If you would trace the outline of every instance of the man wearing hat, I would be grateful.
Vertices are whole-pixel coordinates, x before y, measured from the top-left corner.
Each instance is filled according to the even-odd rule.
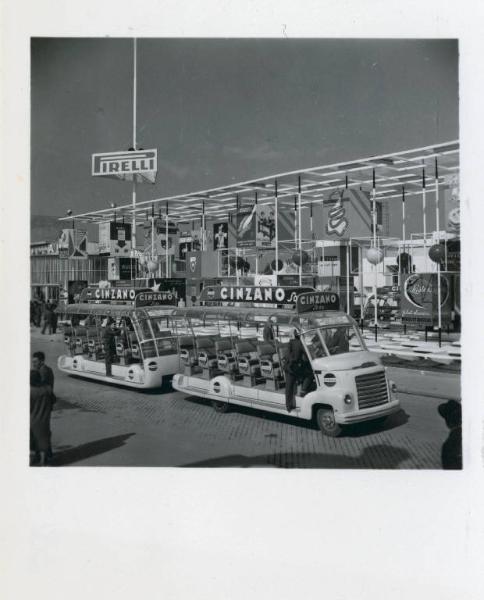
[[[462,469],[462,423],[461,404],[454,400],[451,400],[438,406],[438,412],[443,417],[450,432],[442,447],[441,454],[442,468],[447,470],[454,469]]]

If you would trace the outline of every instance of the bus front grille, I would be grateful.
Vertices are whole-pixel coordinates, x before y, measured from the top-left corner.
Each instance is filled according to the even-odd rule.
[[[384,371],[374,373],[355,376],[358,400],[358,404],[360,409],[368,408],[380,405],[388,402],[388,393],[386,377]]]

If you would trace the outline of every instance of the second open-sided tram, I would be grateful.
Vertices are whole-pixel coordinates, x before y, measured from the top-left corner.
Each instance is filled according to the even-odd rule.
[[[134,388],[158,388],[178,370],[179,361],[176,336],[170,316],[174,310],[175,299],[170,293],[132,288],[113,288],[105,290],[97,288],[85,288],[79,302],[56,309],[65,323],[64,330],[66,353],[59,357],[57,365],[60,371],[86,378],[118,384]],[[104,331],[110,322],[114,323],[116,331],[115,344],[115,353],[111,366],[111,375],[106,375]]]
[[[226,306],[175,309],[171,318],[185,320],[188,333],[177,338],[180,357],[180,370],[174,376],[172,384],[175,389],[188,394],[210,399],[217,411],[223,412],[231,405],[242,405],[286,415],[284,361],[289,341],[296,330],[299,334],[312,372],[311,390],[304,394],[299,386],[295,399],[295,408],[290,415],[307,420],[315,419],[324,435],[339,436],[343,426],[364,421],[383,421],[389,415],[399,410],[395,384],[388,380],[385,368],[377,355],[368,351],[354,319],[340,310],[323,310],[327,299],[334,308],[336,295],[316,292],[308,292],[298,295],[295,308],[277,308]],[[267,323],[271,323],[272,339],[264,342],[264,330]]]

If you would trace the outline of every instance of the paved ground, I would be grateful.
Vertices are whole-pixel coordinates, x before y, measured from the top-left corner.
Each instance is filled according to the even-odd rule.
[[[447,435],[445,424],[437,412],[437,407],[444,397],[459,397],[459,375],[454,373],[435,374],[392,368],[392,377],[402,389],[413,392],[400,395],[402,410],[388,420],[383,428],[368,423],[349,428],[344,437],[335,439],[324,437],[313,424],[289,417],[274,415],[251,409],[238,408],[226,414],[216,413],[208,402],[170,390],[141,392],[68,376],[55,369],[57,402],[52,418],[53,444],[56,465],[101,466],[277,467],[328,468],[420,468],[440,468],[440,448]],[[48,363],[55,368],[56,358],[63,350],[61,336],[42,336],[36,331],[32,331],[32,351],[44,350]]]

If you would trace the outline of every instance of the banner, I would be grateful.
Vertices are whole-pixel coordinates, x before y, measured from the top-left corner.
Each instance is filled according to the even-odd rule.
[[[257,228],[256,243],[258,248],[267,247],[271,247],[275,241],[275,220],[274,205],[257,205],[256,215],[257,219]]]
[[[256,245],[256,227],[257,217],[256,213],[257,209],[257,205],[254,205],[251,209],[240,209],[236,216],[237,238],[237,247],[242,248],[254,248]]]
[[[87,233],[86,231],[70,229],[71,230],[65,230],[69,232],[68,251],[68,257],[71,259],[86,259],[88,255],[87,248]]]
[[[438,323],[438,277],[436,273],[423,273],[419,274],[403,275],[402,286],[401,303],[402,321],[409,323],[424,325],[434,325]],[[441,318],[443,324],[449,323],[451,319],[451,314],[452,304],[450,283],[447,275],[441,275]]]
[[[367,237],[371,236],[373,231],[373,224],[371,211],[372,207],[370,192],[356,188],[347,188],[333,192],[329,198],[323,202],[323,218],[325,225],[325,235],[334,240],[346,240],[350,238]],[[376,201],[377,220],[377,234],[382,235],[388,235],[388,204]]]
[[[201,267],[202,253],[199,251],[192,251],[187,253],[187,262],[186,271],[187,277],[192,278],[201,278]]]
[[[110,222],[110,228],[111,254],[118,255],[130,256],[131,252],[131,223],[114,222]]]
[[[228,225],[227,221],[222,223],[217,223],[213,224],[213,250],[223,250],[228,248]]]
[[[99,232],[98,236],[99,242],[98,241],[99,250],[99,254],[102,255],[102,254],[106,255],[111,253],[110,222],[105,222],[103,223],[99,223]]]
[[[460,233],[460,208],[459,185],[459,176],[455,174],[445,178],[445,183],[448,187],[444,188],[444,199],[445,221],[445,228],[448,233],[459,235]]]

